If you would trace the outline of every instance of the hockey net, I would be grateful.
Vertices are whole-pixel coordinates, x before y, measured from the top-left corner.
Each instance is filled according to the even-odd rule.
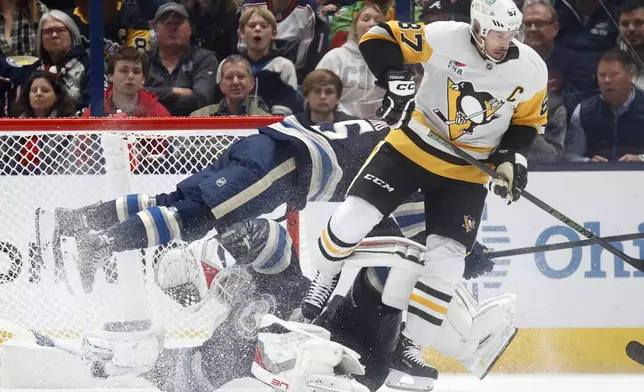
[[[211,164],[235,141],[255,132],[255,128],[280,120],[268,117],[246,117],[242,118],[129,119],[17,120],[0,120],[0,319],[25,327],[56,339],[77,339],[85,330],[98,329],[108,322],[115,307],[114,297],[125,301],[142,295],[147,316],[154,322],[163,324],[170,339],[204,339],[210,334],[222,309],[216,305],[189,312],[175,300],[178,294],[189,299],[196,294],[181,287],[161,291],[154,278],[155,263],[165,249],[160,248],[134,252],[143,285],[141,292],[129,293],[119,292],[119,281],[125,279],[111,263],[97,273],[94,291],[89,294],[79,293],[77,279],[54,260],[37,237],[37,211],[53,211],[56,207],[76,208],[130,194],[140,193],[150,195],[173,191],[179,181]]]

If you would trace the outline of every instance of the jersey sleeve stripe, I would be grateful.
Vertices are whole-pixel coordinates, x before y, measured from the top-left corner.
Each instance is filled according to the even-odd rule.
[[[398,43],[387,30],[379,26],[374,26],[366,33],[362,37],[360,41],[363,42],[367,41],[371,39],[377,39],[389,41],[398,44]]]
[[[547,92],[545,87],[529,99],[518,104],[511,122],[512,125],[531,126],[536,130],[538,134],[543,134],[545,126],[547,122]]]

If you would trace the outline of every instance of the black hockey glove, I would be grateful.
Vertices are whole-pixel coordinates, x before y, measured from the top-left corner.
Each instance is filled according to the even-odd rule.
[[[465,268],[463,277],[468,280],[471,279],[475,279],[493,270],[495,264],[492,260],[488,258],[486,254],[488,250],[488,248],[476,241],[471,250],[465,258]]]
[[[497,179],[492,179],[488,185],[489,190],[494,192],[497,195],[506,200],[508,205],[520,199],[521,193],[526,186],[528,182],[527,159],[519,153],[512,150],[503,149],[496,151],[490,155],[488,161],[496,166],[496,172],[500,174],[505,180]]]
[[[402,70],[391,70],[386,73],[384,79],[377,82],[377,85],[386,90],[385,96],[383,98],[381,107],[375,114],[393,128],[397,129],[407,125],[412,115],[415,108],[415,92],[414,71],[410,69],[404,69]]]
[[[292,240],[285,228],[274,221],[264,218],[251,219],[234,224],[222,233],[215,237],[219,242],[233,257],[238,265],[251,265],[254,270],[263,274],[275,274],[281,272],[290,265],[293,245]]]

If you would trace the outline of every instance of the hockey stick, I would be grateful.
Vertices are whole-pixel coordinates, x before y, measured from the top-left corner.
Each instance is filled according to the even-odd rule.
[[[485,256],[489,258],[497,258],[542,252],[586,246],[596,244],[591,240],[579,240],[568,242],[560,243],[529,247],[510,249],[490,252],[486,252]],[[633,234],[621,235],[606,237],[602,237],[601,239],[608,242],[615,242],[632,240],[644,238],[644,233],[635,233]]]
[[[602,238],[598,237],[592,232],[533,195],[524,189],[521,195],[536,206],[562,222],[604,249],[618,257],[633,267],[640,271],[644,272],[644,260],[635,258],[627,255]],[[498,173],[448,141],[431,131],[427,134],[431,139],[439,143],[445,148],[450,150],[459,157],[484,172],[494,179],[506,180]]]
[[[627,344],[626,348],[626,352],[628,356],[639,364],[644,365],[644,345],[636,341],[632,341]]]

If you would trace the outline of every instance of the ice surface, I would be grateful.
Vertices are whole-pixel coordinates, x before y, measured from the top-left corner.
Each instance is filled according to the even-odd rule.
[[[473,376],[465,375],[441,375],[434,391],[439,392],[569,392],[573,391],[586,392],[608,392],[612,391],[627,392],[642,392],[644,388],[644,374],[638,375],[586,375],[582,374],[576,375],[552,375],[535,374],[531,375],[491,375],[481,382]],[[272,392],[270,388],[254,379],[238,379],[227,384],[217,392]],[[80,389],[75,392],[151,392],[155,389]],[[25,392],[62,391],[37,389],[32,390],[22,389],[19,392]],[[381,388],[378,392],[390,392]],[[0,392],[9,392],[9,390],[0,390]]]

